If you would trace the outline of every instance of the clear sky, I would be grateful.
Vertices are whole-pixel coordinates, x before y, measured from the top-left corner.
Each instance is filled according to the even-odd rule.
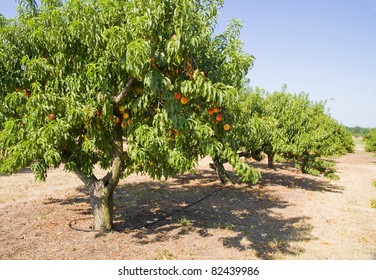
[[[245,50],[256,57],[254,68],[249,73],[252,87],[259,86],[269,91],[280,90],[283,83],[287,84],[289,91],[297,93],[303,91],[308,92],[312,100],[326,100],[332,116],[345,125],[349,126],[376,127],[376,0],[225,0],[224,8],[220,12],[218,30],[222,30],[231,18],[243,19],[242,39],[245,44]],[[0,0],[0,12],[9,18],[16,15],[15,0]]]
[[[304,91],[309,93],[312,100],[326,100],[332,116],[345,125],[350,126],[376,127],[376,0],[225,0],[225,5],[221,13],[219,24],[219,29],[223,28],[231,18],[238,18],[243,20],[242,38],[245,43],[245,50],[256,57],[254,67],[249,74],[252,86],[259,86],[270,91],[279,90],[284,83],[288,85],[288,90],[294,92]]]

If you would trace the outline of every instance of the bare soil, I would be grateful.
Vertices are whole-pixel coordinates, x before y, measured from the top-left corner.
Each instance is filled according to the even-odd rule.
[[[116,231],[103,235],[90,231],[91,213],[87,192],[75,175],[63,172],[62,168],[51,170],[45,183],[35,183],[31,171],[27,168],[12,176],[0,176],[0,259],[200,259],[361,259],[376,259],[376,209],[370,207],[370,201],[376,198],[376,188],[371,185],[376,179],[376,158],[358,146],[355,153],[337,159],[337,169],[341,179],[335,183],[318,176],[305,175],[287,165],[277,164],[277,170],[266,169],[266,163],[254,164],[261,169],[263,179],[256,186],[240,183],[230,187],[222,187],[215,173],[208,167],[210,160],[206,157],[200,164],[197,174],[177,176],[166,181],[154,181],[145,176],[133,175],[121,181],[115,195],[115,223]],[[207,198],[183,210],[178,210],[206,196]],[[149,224],[172,213],[173,215],[155,224]]]

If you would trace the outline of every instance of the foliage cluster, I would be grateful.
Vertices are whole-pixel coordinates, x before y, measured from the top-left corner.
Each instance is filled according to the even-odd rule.
[[[1,113],[1,131],[0,142],[7,151],[7,156],[1,165],[1,172],[12,172],[33,162],[33,169],[39,179],[45,178],[48,167],[58,166],[64,159],[66,169],[73,172],[78,168],[86,175],[91,175],[96,163],[106,169],[111,166],[113,155],[113,131],[115,126],[122,126],[122,136],[127,139],[127,150],[123,157],[123,176],[133,172],[147,172],[151,177],[159,178],[190,170],[195,164],[199,156],[209,155],[227,157],[246,180],[254,180],[257,174],[239,160],[227,140],[223,126],[226,122],[231,127],[230,120],[225,118],[220,124],[213,124],[205,111],[211,107],[220,107],[233,102],[252,61],[252,57],[242,52],[239,39],[240,23],[234,21],[224,33],[217,36],[212,35],[218,8],[222,5],[221,1],[72,1],[63,5],[58,1],[44,1],[36,16],[31,17],[27,10],[21,13],[17,20],[9,22],[1,31],[2,72],[7,74],[1,77],[1,97],[4,103]],[[176,98],[176,93],[180,94],[182,98]]]
[[[23,1],[18,18],[7,20],[2,17],[0,23],[0,102],[0,173],[12,173],[30,164],[37,179],[45,180],[49,168],[64,164],[65,169],[76,173],[88,187],[94,214],[94,229],[107,230],[112,227],[112,198],[119,179],[134,172],[147,174],[157,179],[193,170],[199,158],[208,155],[217,158],[226,158],[243,180],[257,181],[258,173],[239,157],[231,140],[233,121],[225,108],[236,101],[238,93],[243,87],[246,75],[253,62],[253,57],[242,50],[242,43],[239,38],[241,25],[239,21],[232,21],[222,34],[215,35],[214,31],[218,9],[223,5],[223,1],[193,0],[72,0],[66,1],[44,0],[38,8],[36,1]],[[97,178],[93,172],[96,165],[109,171],[103,178]]]
[[[269,167],[272,167],[276,158],[291,161],[305,173],[318,174],[323,173],[326,177],[334,178],[335,166],[332,159],[337,156],[353,151],[354,146],[350,132],[331,117],[326,110],[324,102],[311,102],[307,93],[293,94],[288,92],[285,85],[280,92],[269,93],[261,88],[251,89],[243,92],[240,97],[241,102],[232,105],[232,111],[237,112],[236,127],[233,132],[240,150],[249,151],[251,156],[257,159],[261,159],[261,153],[267,154]]]
[[[370,130],[369,131],[367,134],[365,134],[363,138],[366,144],[366,151],[371,152],[376,152],[376,128]]]

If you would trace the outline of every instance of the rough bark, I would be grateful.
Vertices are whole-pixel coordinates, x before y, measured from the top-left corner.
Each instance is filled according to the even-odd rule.
[[[110,189],[108,185],[102,178],[93,184],[94,185],[89,186],[90,200],[94,218],[93,225],[93,229],[102,232],[111,230],[113,225],[113,216],[111,206],[112,197]]]
[[[217,173],[219,176],[221,182],[225,185],[230,185],[235,183],[232,181],[219,158],[213,158],[213,163],[211,166]]]

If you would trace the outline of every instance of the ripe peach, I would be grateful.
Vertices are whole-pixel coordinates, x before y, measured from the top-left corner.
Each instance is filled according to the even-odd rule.
[[[180,100],[182,97],[181,93],[175,93],[174,97],[176,101],[177,100]]]
[[[227,131],[231,129],[231,126],[229,124],[225,124],[224,126],[224,130]]]
[[[184,105],[186,105],[188,103],[188,99],[184,96],[182,96],[180,100],[180,102]]]
[[[216,119],[219,123],[220,122],[223,120],[223,115],[222,114],[218,114],[216,117]]]

